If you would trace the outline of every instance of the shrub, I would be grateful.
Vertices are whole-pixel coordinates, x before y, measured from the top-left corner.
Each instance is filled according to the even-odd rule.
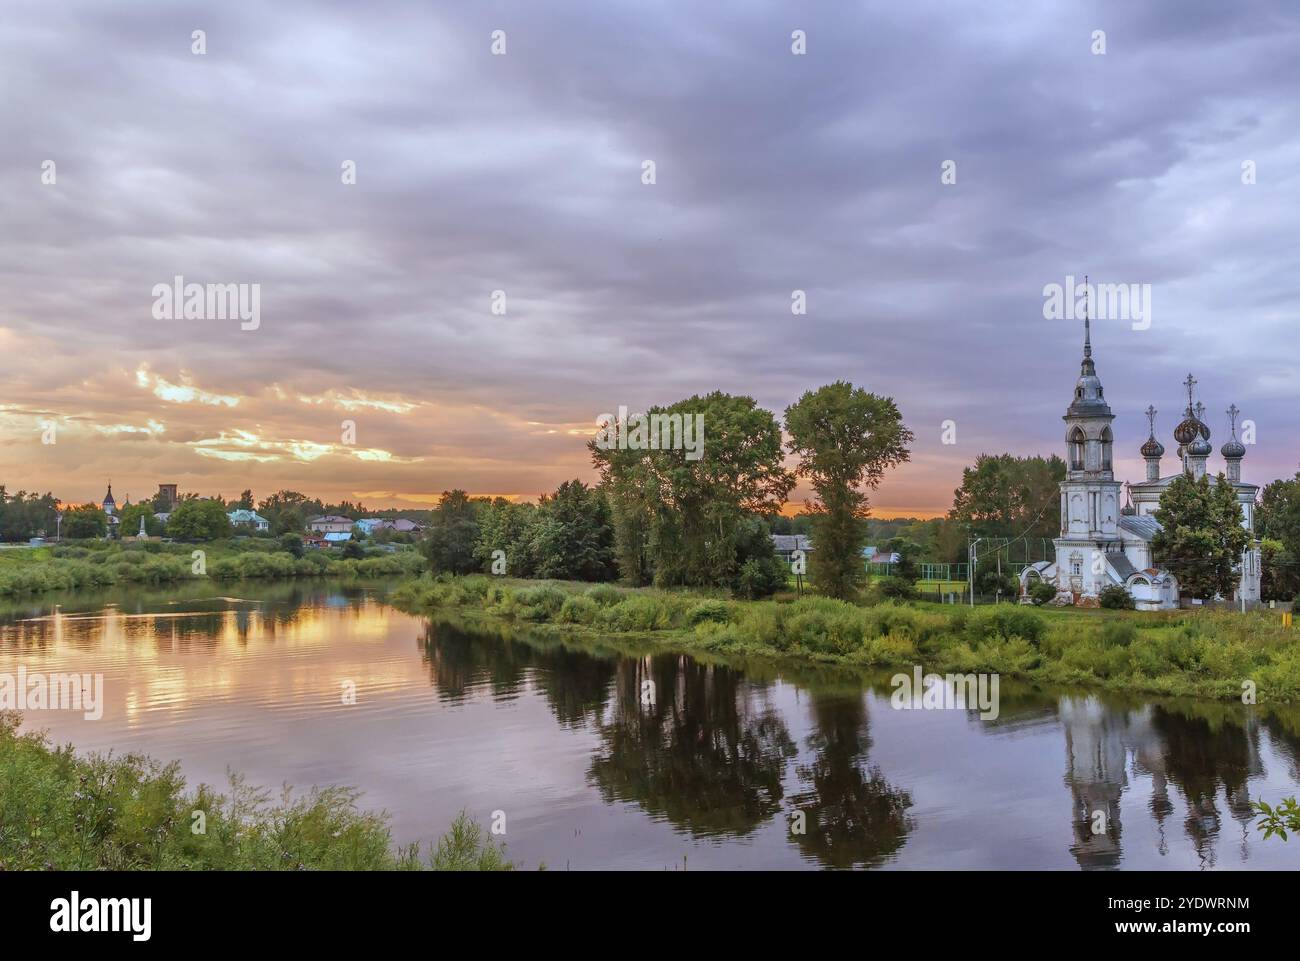
[[[687,622],[692,626],[704,622],[726,623],[729,619],[729,612],[727,607],[723,602],[715,600],[705,600],[691,608],[687,614]]]
[[[1116,610],[1134,610],[1136,606],[1135,600],[1125,587],[1114,583],[1103,588],[1099,595],[1100,606],[1105,609]]]
[[[556,617],[557,621],[561,623],[589,625],[593,622],[600,609],[598,604],[590,596],[574,594],[566,597]]]
[[[549,620],[559,613],[566,599],[566,594],[555,586],[545,585],[519,591],[514,594],[512,607],[514,615],[521,620],[542,622]]]
[[[1058,592],[1056,586],[1049,582],[1038,580],[1030,586],[1028,593],[1035,604],[1040,605],[1050,602],[1055,598]]]
[[[876,578],[874,585],[881,595],[886,598],[898,600],[914,599],[916,595],[916,589],[914,584],[900,577],[890,576]]]
[[[642,595],[629,596],[617,603],[600,611],[595,623],[601,627],[618,632],[663,630],[673,626],[674,614],[673,605],[667,597],[660,595]]]
[[[1124,619],[1109,620],[1101,627],[1100,638],[1105,647],[1119,647],[1128,648],[1137,638],[1137,627],[1130,620]]]
[[[1046,629],[1046,623],[1040,615],[1025,607],[1007,604],[985,608],[969,616],[966,625],[968,639],[976,642],[987,640],[994,637],[1006,640],[1018,637],[1036,645],[1041,641]]]
[[[627,593],[611,585],[605,584],[598,584],[587,589],[585,595],[601,607],[608,607],[621,602]]]
[[[786,565],[777,557],[763,558],[751,558],[742,565],[736,583],[735,593],[740,597],[751,600],[768,597],[786,585],[787,577]]]

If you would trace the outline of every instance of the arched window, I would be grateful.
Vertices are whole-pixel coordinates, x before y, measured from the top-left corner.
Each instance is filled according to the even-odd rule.
[[[1112,452],[1113,440],[1113,435],[1109,425],[1102,431],[1101,440],[1102,469],[1107,471],[1112,470],[1113,464]]]
[[[1069,443],[1070,469],[1077,471],[1084,470],[1085,435],[1081,428],[1077,427],[1070,433]]]

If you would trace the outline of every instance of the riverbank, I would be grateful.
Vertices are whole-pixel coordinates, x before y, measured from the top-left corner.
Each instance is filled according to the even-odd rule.
[[[504,857],[504,848],[486,839],[480,826],[462,813],[444,836],[428,848],[394,846],[386,815],[361,811],[356,804],[357,792],[342,787],[314,788],[299,798],[271,802],[268,792],[251,787],[234,774],[227,794],[219,794],[205,784],[188,793],[176,766],[134,754],[80,757],[69,748],[52,748],[40,732],[19,733],[20,715],[8,711],[0,717],[0,870],[511,870],[514,866]]]
[[[696,594],[567,582],[528,582],[479,575],[436,579],[426,575],[400,584],[389,598],[397,607],[413,613],[468,612],[587,637],[636,636],[666,648],[869,667],[922,666],[929,673],[989,672],[1036,682],[1152,694],[1240,701],[1249,684],[1258,703],[1288,703],[1300,700],[1300,646],[1296,632],[1269,613],[1080,611],[1004,605],[970,608],[921,603],[883,603],[865,607],[813,596],[794,600],[741,601]]]
[[[218,581],[288,579],[309,577],[374,578],[413,576],[424,569],[424,561],[416,551],[408,548],[389,553],[372,548],[363,558],[347,558],[320,550],[307,550],[300,558],[284,550],[279,541],[257,538],[194,544],[150,542],[92,542],[0,551],[0,597],[21,597],[51,592],[110,587],[121,584],[166,584],[207,578]],[[194,555],[202,551],[201,562]]]

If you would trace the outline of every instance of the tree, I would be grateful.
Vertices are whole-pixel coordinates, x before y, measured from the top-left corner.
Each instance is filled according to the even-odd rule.
[[[1219,596],[1230,597],[1238,580],[1237,566],[1250,538],[1242,523],[1241,509],[1234,489],[1221,473],[1212,486],[1207,475],[1197,479],[1185,474],[1172,481],[1161,496],[1160,505],[1154,516],[1161,526],[1152,543],[1155,558],[1174,574],[1184,595],[1207,600]]]
[[[476,566],[474,552],[479,533],[475,505],[463,489],[444,491],[422,542],[422,549],[434,573],[468,574],[474,571]]]
[[[253,495],[251,489],[245,489],[241,494],[239,499],[235,504],[231,505],[231,510],[235,509],[254,510],[255,505]]]
[[[884,551],[888,554],[897,554],[899,558],[894,567],[893,574],[910,585],[915,585],[920,576],[920,572],[917,565],[917,559],[921,553],[921,546],[901,536],[895,536],[885,542]]]
[[[667,407],[653,407],[638,419],[638,424],[650,423],[649,418],[681,418],[681,423],[703,423],[702,447],[692,452],[679,444],[650,449],[648,443],[602,446],[595,440],[588,445],[601,476],[601,488],[610,500],[616,553],[623,576],[637,583],[651,576],[658,585],[724,586],[734,583],[741,564],[738,548],[741,524],[748,515],[777,513],[794,482],[783,465],[781,431],[773,415],[750,398],[715,391],[707,395],[690,397]],[[633,438],[638,427],[629,420],[623,427]]]
[[[1300,570],[1296,556],[1286,550],[1283,542],[1267,537],[1261,540],[1260,548],[1261,556],[1261,598],[1266,601],[1291,600],[1300,592]]]
[[[305,551],[304,542],[302,536],[294,532],[285,532],[280,536],[279,541],[282,549],[296,558],[300,558],[304,556]]]
[[[815,588],[829,596],[842,599],[854,598],[865,580],[863,551],[869,502],[864,490],[875,490],[886,471],[908,460],[913,433],[905,427],[893,399],[872,394],[841,380],[806,393],[784,413],[790,450],[801,458],[795,473],[810,480],[818,500],[810,505],[813,549],[810,560],[810,578]]]
[[[179,504],[169,517],[166,530],[173,539],[184,541],[207,541],[230,536],[230,524],[223,504],[215,500],[195,499],[186,499]]]
[[[973,468],[964,468],[961,487],[954,492],[954,502],[947,518],[977,536],[996,538],[1014,538],[1024,535],[1031,543],[1056,537],[1060,529],[1060,484],[1066,473],[1064,461],[1059,456],[1018,458],[1006,453],[999,455],[980,454]]]
[[[58,527],[56,519],[59,502],[49,493],[42,495],[20,491],[15,495],[8,494],[4,485],[0,485],[0,540],[11,541],[24,540],[43,534],[54,534]]]
[[[148,536],[162,536],[164,529],[164,524],[154,516],[153,505],[149,500],[125,507],[120,511],[118,529],[120,537],[135,537],[139,534],[141,516],[145,521],[145,531]]]
[[[93,504],[86,504],[71,509],[65,512],[62,523],[62,536],[71,539],[80,539],[101,538],[106,535],[108,526],[107,516],[101,508]]]
[[[604,495],[577,480],[563,482],[554,494],[541,496],[529,541],[531,553],[536,562],[536,576],[543,578],[602,581],[614,578],[618,572],[614,564],[613,537],[609,507]]]
[[[498,496],[482,506],[478,513],[478,536],[474,549],[474,557],[479,570],[491,573],[496,559],[504,560],[504,574],[515,577],[532,577],[536,568],[531,541],[537,509],[534,505],[514,502]]]

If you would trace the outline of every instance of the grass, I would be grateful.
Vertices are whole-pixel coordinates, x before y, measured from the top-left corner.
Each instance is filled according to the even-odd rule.
[[[187,793],[176,763],[164,764],[140,755],[79,757],[69,748],[52,748],[42,733],[19,733],[19,715],[0,712],[0,870],[419,870],[492,871],[513,869],[501,847],[484,838],[482,828],[462,811],[446,834],[424,853],[418,844],[394,848],[386,814],[359,811],[356,791],[344,788],[315,788],[295,800],[287,790],[278,802],[232,775],[229,793],[220,795],[206,785]]]
[[[324,551],[312,550],[299,559],[281,549],[277,540],[251,538],[239,541],[220,541],[203,544],[122,543],[92,542],[80,545],[0,550],[0,597],[20,597],[49,592],[100,588],[123,584],[161,584],[208,578],[217,580],[298,578],[303,577],[360,577],[373,578],[411,576],[424,569],[424,561],[416,551],[378,552],[361,559],[346,559]],[[196,573],[193,551],[203,551],[203,573]]]
[[[919,602],[885,602],[861,606],[819,597],[757,601],[742,601],[682,592],[571,583],[514,581],[480,575],[434,578],[425,576],[402,583],[391,596],[395,605],[414,612],[469,611],[592,637],[620,635],[644,637],[674,648],[730,655],[756,655],[872,667],[919,664],[938,672],[991,672],[1038,682],[1165,695],[1240,701],[1247,690],[1262,704],[1300,701],[1300,646],[1297,633],[1268,612],[1240,613],[1215,611],[1137,612],[1032,608],[1009,604],[971,608]]]

